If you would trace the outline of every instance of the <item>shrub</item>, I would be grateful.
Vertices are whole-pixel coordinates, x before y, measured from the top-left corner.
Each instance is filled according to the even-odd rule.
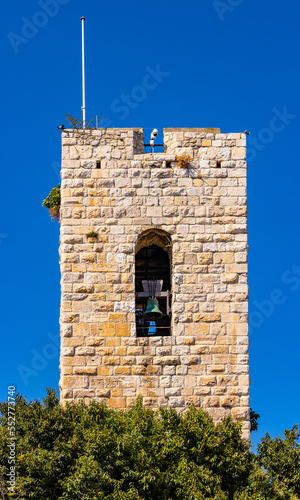
[[[94,231],[92,231],[87,234],[87,238],[91,238],[96,239],[98,235],[98,233]]]
[[[83,120],[82,118],[79,120],[74,117],[74,115],[66,114],[65,120],[66,120],[67,125],[68,125],[73,129],[79,129],[83,128]],[[90,119],[86,121],[86,125],[85,128],[88,129],[92,129],[96,128],[94,121],[94,119]],[[99,126],[104,119],[104,117],[101,117],[98,121]]]
[[[61,195],[60,188],[60,184],[57,184],[51,191],[47,197],[43,202],[42,206],[45,206],[48,210],[52,220],[58,220],[59,222],[60,209]]]
[[[284,433],[284,438],[271,439],[267,433],[259,445],[257,454],[250,454],[249,444],[241,439],[240,426],[228,416],[216,425],[206,411],[191,406],[184,414],[178,414],[174,409],[166,408],[154,411],[144,408],[139,397],[134,407],[126,411],[110,409],[103,403],[92,402],[88,406],[79,401],[61,407],[54,390],[47,389],[47,395],[42,402],[36,400],[28,402],[20,395],[16,396],[15,416],[16,426],[16,482],[15,493],[8,494],[7,474],[9,470],[8,459],[9,452],[7,439],[9,434],[8,402],[0,403],[0,498],[51,500],[255,500],[300,500],[300,432],[297,426]]]
[[[18,396],[16,406],[17,437],[16,446],[17,453],[16,466],[16,498],[47,500],[104,499],[168,500],[197,499],[226,500],[232,499],[235,491],[247,483],[250,461],[249,444],[240,439],[240,425],[227,418],[216,425],[204,410],[192,407],[182,416],[172,409],[162,409],[155,411],[144,408],[140,398],[133,408],[126,411],[109,409],[103,404],[94,402],[86,406],[78,401],[61,408],[54,391],[48,389],[47,397],[42,401],[27,402],[25,398]],[[7,459],[8,455],[6,437],[8,421],[7,414],[7,403],[0,403],[0,471],[3,475],[0,490],[5,491],[5,479],[8,469]]]
[[[185,154],[181,155],[177,155],[175,158],[177,162],[177,167],[180,167],[185,168],[189,167],[190,161],[191,163],[192,157],[188,154]]]

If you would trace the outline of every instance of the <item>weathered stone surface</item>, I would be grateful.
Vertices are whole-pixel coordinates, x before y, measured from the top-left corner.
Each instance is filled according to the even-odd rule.
[[[63,389],[80,388],[88,388],[89,384],[89,380],[88,377],[78,376],[68,376],[64,377],[61,384]]]
[[[74,369],[74,373],[77,375],[96,375],[97,373],[97,368],[95,367],[89,367],[86,366],[82,367],[75,367]]]
[[[100,129],[93,130],[64,131],[62,135],[61,268],[62,277],[61,322],[61,399],[63,403],[77,396],[87,402],[91,399],[106,400],[110,407],[125,408],[133,405],[138,395],[142,395],[146,407],[170,406],[180,411],[192,404],[206,407],[216,421],[228,414],[243,422],[245,437],[249,437],[249,399],[247,302],[248,298],[247,275],[246,134],[221,134],[219,129],[164,129],[165,153],[145,153],[142,129]],[[168,337],[136,338],[135,323],[135,287],[134,266],[138,237],[149,228],[165,231],[170,237],[169,250],[172,263],[172,335]],[[188,153],[193,158],[189,167],[180,169],[176,158]],[[97,232],[97,239],[87,236],[92,231]]]

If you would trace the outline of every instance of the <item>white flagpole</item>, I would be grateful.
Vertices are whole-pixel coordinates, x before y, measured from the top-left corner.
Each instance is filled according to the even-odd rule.
[[[85,98],[85,62],[84,43],[84,25],[85,17],[81,17],[82,27],[82,109],[83,125],[83,129],[87,128],[86,127],[86,117]]]

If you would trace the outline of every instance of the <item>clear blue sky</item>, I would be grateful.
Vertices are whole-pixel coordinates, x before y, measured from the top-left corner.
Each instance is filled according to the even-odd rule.
[[[2,177],[0,244],[2,268],[1,291],[2,322],[0,378],[0,400],[6,399],[8,384],[16,384],[21,393],[31,399],[44,397],[46,386],[57,387],[59,377],[57,340],[59,329],[60,278],[58,256],[59,224],[51,221],[41,203],[54,185],[59,182],[60,136],[57,126],[63,123],[66,112],[80,117],[81,97],[81,16],[86,16],[86,96],[87,118],[105,116],[106,126],[156,128],[171,127],[220,127],[223,132],[252,132],[248,139],[249,262],[251,350],[251,406],[261,415],[259,431],[252,436],[254,444],[267,431],[273,436],[299,421],[300,399],[299,362],[300,342],[299,319],[300,281],[299,185],[299,32],[300,5],[296,0],[267,2],[255,0],[198,0],[150,2],[116,0],[87,2],[76,0],[17,0],[2,4],[2,27],[1,50],[2,60],[1,95],[2,147],[1,151]],[[145,88],[145,77],[151,71],[159,74],[156,88]]]

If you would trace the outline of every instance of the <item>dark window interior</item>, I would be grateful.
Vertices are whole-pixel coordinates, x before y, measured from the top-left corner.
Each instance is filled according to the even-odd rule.
[[[152,245],[142,248],[136,255],[135,266],[136,314],[136,326],[137,336],[141,337],[150,336],[163,336],[170,335],[171,331],[171,310],[168,311],[167,302],[171,308],[171,291],[170,264],[168,254],[163,249],[156,245]],[[140,292],[146,294],[142,282],[144,280],[149,280],[154,281],[159,280],[163,280],[162,291],[162,296],[158,293],[154,295],[158,301],[158,306],[163,315],[160,319],[149,321],[144,318],[144,314],[147,308],[147,303],[150,296],[139,296]]]

